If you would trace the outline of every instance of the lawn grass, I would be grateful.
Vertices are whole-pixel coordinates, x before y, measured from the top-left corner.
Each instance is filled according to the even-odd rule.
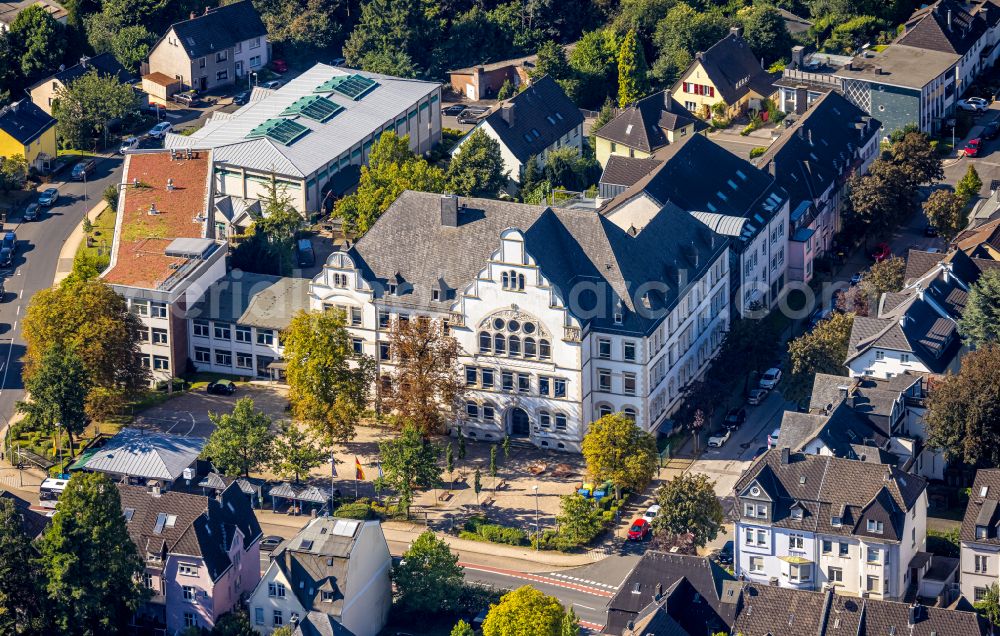
[[[93,224],[93,228],[87,236],[93,243],[93,247],[88,247],[88,240],[81,241],[77,251],[77,256],[84,254],[90,256],[110,259],[110,253],[116,220],[117,212],[109,207],[100,213]]]

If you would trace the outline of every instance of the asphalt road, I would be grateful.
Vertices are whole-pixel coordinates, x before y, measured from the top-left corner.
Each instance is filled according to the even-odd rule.
[[[23,397],[20,360],[25,350],[21,334],[21,323],[28,303],[33,294],[52,285],[61,248],[83,218],[84,214],[98,202],[107,185],[120,182],[122,158],[98,158],[97,170],[86,183],[57,181],[47,187],[57,187],[61,196],[54,206],[46,209],[37,221],[21,223],[20,211],[7,222],[3,229],[16,231],[18,240],[17,253],[12,266],[0,271],[4,278],[6,291],[0,304],[0,417],[6,423],[14,412],[15,403]],[[60,179],[69,177],[69,167],[56,176]],[[84,201],[85,188],[87,197]]]

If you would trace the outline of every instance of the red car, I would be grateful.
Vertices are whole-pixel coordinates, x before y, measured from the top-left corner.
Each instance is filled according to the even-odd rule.
[[[872,259],[876,262],[882,262],[892,257],[892,253],[891,248],[888,244],[883,242],[878,244],[875,250],[872,254]]]
[[[628,539],[638,541],[644,540],[648,535],[650,531],[650,524],[645,518],[637,518],[632,524],[628,532]]]
[[[965,147],[964,152],[965,156],[971,157],[975,157],[979,155],[982,146],[980,137],[969,141]]]
[[[287,63],[282,59],[274,59],[271,63],[272,68],[275,72],[282,73],[287,72],[288,68]]]

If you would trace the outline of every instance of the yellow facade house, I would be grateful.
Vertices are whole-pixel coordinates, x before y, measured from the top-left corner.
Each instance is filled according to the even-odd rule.
[[[11,157],[15,155],[24,155],[29,167],[44,172],[56,155],[56,120],[27,99],[11,103],[0,110],[0,157]]]

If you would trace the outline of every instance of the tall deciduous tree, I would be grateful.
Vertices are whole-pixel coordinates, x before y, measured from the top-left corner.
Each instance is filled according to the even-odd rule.
[[[13,49],[19,57],[20,69],[24,76],[30,79],[43,76],[55,70],[64,54],[66,44],[64,27],[51,16],[43,5],[37,4],[26,8],[17,15],[9,27],[9,35]]]
[[[228,414],[209,414],[210,419],[215,426],[203,451],[203,455],[209,457],[217,468],[227,474],[236,474],[248,477],[251,471],[256,471],[266,464],[272,456],[274,436],[271,430],[272,421],[268,415],[262,411],[255,409],[253,398],[246,397],[238,400],[232,412]]]
[[[855,300],[855,307],[867,316],[869,312],[869,308],[877,306],[883,294],[901,291],[903,287],[906,262],[902,257],[893,257],[874,264],[864,274],[856,292],[858,296]]]
[[[788,372],[783,393],[787,399],[801,401],[806,399],[810,393],[816,372],[834,375],[844,375],[850,335],[854,319],[854,313],[840,314],[836,313],[828,320],[822,321],[811,331],[789,342]]]
[[[994,467],[1000,465],[1000,375],[997,370],[1000,359],[1000,344],[990,343],[963,356],[959,373],[931,382],[926,419],[928,445],[944,449],[947,459],[963,461],[972,465],[987,464]]]
[[[294,261],[295,237],[298,230],[302,227],[304,220],[299,212],[293,206],[291,197],[273,173],[268,181],[262,200],[262,217],[254,222],[248,229],[246,234],[233,252],[232,259],[233,267],[246,271],[274,275],[289,275],[293,272]]]
[[[453,628],[449,636],[475,636],[475,630],[468,623],[463,620],[460,620]]]
[[[42,577],[37,565],[35,552],[24,530],[22,513],[13,500],[5,497],[0,499],[0,633],[16,636],[21,635],[41,636],[46,632],[44,622],[45,613],[44,608],[45,597]]]
[[[334,213],[342,219],[348,232],[359,236],[368,231],[378,218],[403,191],[408,189],[429,192],[444,192],[447,181],[444,171],[415,156],[409,149],[409,136],[398,137],[394,132],[385,132],[373,146],[367,166],[362,167],[359,185],[356,193],[338,200]]]
[[[574,493],[560,498],[560,513],[556,517],[560,532],[567,540],[576,545],[586,544],[597,536],[603,528],[602,510],[594,505],[593,501],[578,494]]]
[[[741,22],[744,30],[743,35],[757,59],[769,64],[788,56],[790,50],[793,44],[792,38],[788,31],[784,17],[775,6],[768,4],[756,3],[739,11],[738,18]]]
[[[877,159],[871,165],[867,174],[853,177],[850,184],[850,198],[855,215],[871,230],[878,236],[885,234],[899,223],[900,219],[908,212],[913,190],[911,178],[901,166],[885,160]]]
[[[75,473],[59,499],[59,507],[38,543],[42,571],[56,632],[66,636],[92,636],[98,634],[125,634],[132,616],[149,594],[142,581],[144,563],[127,531],[117,487],[107,476],[97,473]]]
[[[532,78],[537,79],[548,74],[553,79],[558,80],[570,78],[572,73],[564,48],[555,41],[549,40],[542,44],[537,53],[537,62],[531,73]]]
[[[397,438],[379,442],[379,449],[383,474],[375,481],[378,488],[390,487],[398,494],[400,507],[408,514],[415,489],[436,487],[441,481],[441,468],[438,464],[439,449],[423,437],[418,429],[411,424],[406,424]]]
[[[652,523],[654,533],[675,537],[690,535],[695,546],[701,547],[713,540],[723,528],[724,516],[723,508],[714,490],[714,483],[703,474],[685,473],[663,484],[656,492],[656,499],[661,508]]]
[[[403,421],[410,423],[426,436],[439,432],[450,415],[454,413],[465,385],[461,367],[458,363],[459,346],[455,338],[445,332],[441,321],[421,317],[409,320],[395,320],[388,339],[394,367],[391,373],[391,383],[383,391],[383,403]]]
[[[84,431],[88,422],[85,409],[89,383],[87,373],[80,358],[63,344],[57,342],[47,349],[41,358],[38,368],[24,384],[31,399],[17,403],[18,410],[25,414],[34,426],[50,432],[55,426],[67,433],[72,457],[75,437]]]
[[[962,316],[958,322],[959,330],[965,340],[974,347],[981,347],[988,343],[1000,340],[1000,271],[994,270],[986,270],[971,288],[966,306]]]
[[[507,183],[508,173],[504,165],[499,142],[481,130],[477,129],[467,138],[451,161],[447,173],[449,188],[455,193],[466,196],[494,198]]]
[[[917,131],[911,131],[905,133],[901,139],[891,144],[889,152],[890,161],[901,168],[911,189],[918,185],[938,181],[944,178],[942,161],[927,134]]]
[[[384,72],[380,62],[386,59],[408,59],[412,72],[407,76],[423,75],[436,76],[440,68],[437,43],[442,37],[442,21],[438,14],[438,5],[427,0],[372,0],[362,6],[360,19],[343,47],[344,55],[349,66],[375,72]]]
[[[985,594],[981,600],[974,603],[975,609],[994,626],[1000,626],[1000,588],[997,583],[992,583],[986,590]]]
[[[616,413],[604,416],[592,423],[583,441],[582,450],[587,466],[588,471],[595,480],[611,480],[615,487],[615,498],[619,500],[622,488],[639,491],[646,486],[655,474],[658,466],[658,457],[655,440],[652,435],[644,431],[632,420],[620,413]]]
[[[320,465],[326,457],[326,453],[318,447],[305,431],[301,430],[295,422],[287,422],[282,425],[280,435],[274,439],[271,460],[272,469],[283,479],[292,479],[297,484],[314,468]]]
[[[948,189],[939,189],[934,191],[922,205],[923,211],[930,224],[936,226],[945,237],[953,237],[965,224],[965,215],[966,201]]]
[[[597,108],[609,98],[609,90],[613,92],[616,85],[618,46],[613,32],[608,29],[598,29],[584,34],[570,53],[568,60],[569,64],[579,81],[579,105],[588,108]]]
[[[416,538],[393,571],[393,580],[398,591],[398,604],[406,612],[416,616],[425,616],[436,613],[454,611],[458,606],[458,596],[463,584],[463,568],[458,565],[458,556],[452,553],[447,543],[430,531],[426,531]]]
[[[498,604],[491,607],[482,625],[483,636],[517,636],[530,634],[534,636],[560,636],[566,612],[557,599],[529,586],[524,586],[504,595]]]
[[[645,96],[648,91],[648,84],[646,63],[644,53],[634,30],[629,30],[622,41],[618,57],[618,73],[619,77],[618,94],[618,102],[620,107],[624,107]]]
[[[368,392],[374,375],[374,361],[368,356],[358,356],[354,354],[350,336],[345,328],[345,318],[341,310],[329,309],[322,312],[298,312],[283,335],[290,401],[295,416],[309,425],[319,438],[329,445],[346,443],[354,437],[356,426],[368,402]]]
[[[99,74],[95,69],[58,88],[52,106],[53,115],[57,120],[57,131],[65,145],[74,148],[89,148],[92,144],[93,140],[102,136],[107,137],[109,123],[137,110],[136,94],[132,86],[122,82],[115,75]]]

